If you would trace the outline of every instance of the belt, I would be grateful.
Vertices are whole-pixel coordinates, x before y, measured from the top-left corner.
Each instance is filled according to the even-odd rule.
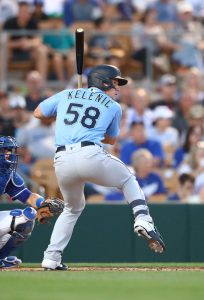
[[[93,142],[87,141],[82,141],[81,143],[81,147],[91,146],[92,145],[97,145]],[[62,151],[66,151],[66,146],[59,146],[58,148],[57,146],[56,153]]]

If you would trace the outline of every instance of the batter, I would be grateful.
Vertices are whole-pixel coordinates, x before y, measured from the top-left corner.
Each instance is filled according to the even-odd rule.
[[[44,258],[41,266],[47,270],[52,270],[59,269],[60,265],[62,270],[68,269],[61,261],[63,252],[70,240],[75,225],[85,206],[84,187],[85,182],[91,182],[99,185],[118,188],[122,190],[127,201],[131,205],[135,219],[134,226],[134,230],[137,234],[146,238],[151,249],[160,253],[165,250],[165,246],[159,233],[154,226],[152,218],[149,213],[148,207],[143,193],[134,176],[123,162],[106,152],[103,147],[103,144],[114,144],[120,131],[120,124],[122,113],[120,105],[115,101],[120,91],[120,87],[127,84],[127,80],[121,77],[121,72],[117,67],[110,65],[99,65],[91,70],[88,76],[88,88],[64,90],[41,102],[34,112],[34,116],[39,119],[48,118],[56,118],[56,132],[55,136],[56,150],[54,161],[55,170],[59,186],[65,202],[65,207],[63,212],[58,218],[54,227],[49,245],[44,253]]]

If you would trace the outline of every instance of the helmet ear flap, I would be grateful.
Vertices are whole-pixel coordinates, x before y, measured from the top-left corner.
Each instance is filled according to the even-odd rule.
[[[111,87],[112,89],[112,80],[108,78],[103,76],[99,73],[93,72],[88,78],[88,87],[94,87],[98,88],[103,91],[106,91],[110,89]]]
[[[112,79],[104,78],[102,77],[101,79],[100,76],[98,76],[98,77],[100,81],[101,88],[100,89],[104,91],[106,91],[114,87],[112,81]]]
[[[104,91],[106,91],[114,87],[112,81],[113,79],[117,79],[119,85],[123,85],[127,84],[128,81],[124,78],[121,77],[121,73],[119,69],[116,67],[112,65],[108,65],[104,64],[105,65],[100,65],[96,67],[93,68],[88,75],[88,87],[95,87],[100,89]],[[107,87],[106,85],[107,83]]]

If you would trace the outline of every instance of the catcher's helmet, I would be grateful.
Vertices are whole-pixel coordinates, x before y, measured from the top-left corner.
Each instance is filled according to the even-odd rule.
[[[121,77],[121,71],[116,67],[112,65],[104,64],[102,65],[100,65],[93,68],[88,75],[88,87],[96,87],[104,91],[106,91],[114,87],[112,83],[113,78],[118,80],[118,84],[119,86],[126,85],[128,81],[127,79]]]
[[[10,136],[0,136],[0,170],[5,169],[16,170],[18,158],[17,151],[18,146],[16,141],[15,138],[14,138]]]

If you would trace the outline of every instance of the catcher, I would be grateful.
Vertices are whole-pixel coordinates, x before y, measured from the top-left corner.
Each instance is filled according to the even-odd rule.
[[[18,146],[14,137],[6,136],[0,136],[0,195],[5,193],[9,195],[12,200],[18,200],[28,205],[25,209],[13,209],[9,211],[0,211],[0,268],[10,268],[19,266],[22,261],[15,256],[9,256],[10,252],[19,246],[29,238],[33,230],[36,218],[41,223],[46,223],[52,216],[60,214],[64,207],[63,201],[60,199],[45,199],[37,193],[33,193],[26,187],[22,178],[16,171],[18,158],[17,150]]]

